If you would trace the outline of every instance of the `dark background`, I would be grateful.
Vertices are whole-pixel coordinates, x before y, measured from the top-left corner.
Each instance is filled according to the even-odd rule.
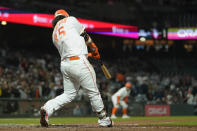
[[[113,22],[122,24],[135,25],[141,28],[149,28],[153,27],[162,28],[175,27],[192,26],[196,26],[197,22],[196,12],[197,12],[196,5],[197,7],[197,0],[54,0],[46,0],[48,1],[42,0],[1,0],[0,5],[21,10],[35,12],[44,13],[48,13],[52,14],[58,9],[65,9],[72,15],[81,18],[89,19],[98,20],[109,22]]]
[[[0,0],[0,5],[18,10],[31,12],[38,13],[45,13],[52,14],[58,9],[66,9],[70,15],[75,17],[80,18],[110,22],[129,25],[137,26],[141,29],[151,30],[153,27],[161,31],[168,28],[175,27],[195,27],[197,23],[196,11],[197,1],[193,0],[82,0],[55,0],[57,1],[49,0],[46,1],[42,0]],[[130,56],[150,56],[158,57],[162,56],[167,57],[196,57],[196,42],[197,41],[193,40],[192,49],[191,51],[186,50],[183,46],[191,43],[191,40],[187,40],[181,41],[182,40],[173,41],[174,45],[170,46],[167,52],[164,49],[164,44],[159,51],[156,51],[156,40],[154,40],[154,45],[150,47],[150,51],[146,51],[147,44],[140,46],[135,44],[135,40],[133,40],[132,47],[131,49],[127,49],[123,51],[124,42],[127,38],[90,34],[93,39],[97,45],[101,54],[104,59],[109,59],[124,58]],[[52,33],[52,28],[39,27],[17,24],[9,23],[5,26],[0,25],[0,31],[1,45],[6,45],[13,49],[13,51],[18,49],[27,50],[34,52],[49,53],[54,54],[58,57],[58,53],[55,47],[53,46],[51,37]],[[165,37],[161,39],[167,41]]]

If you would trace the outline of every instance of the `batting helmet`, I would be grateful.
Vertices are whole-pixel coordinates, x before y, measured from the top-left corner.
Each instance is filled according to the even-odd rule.
[[[132,84],[130,82],[126,82],[125,87],[130,88],[132,87]]]
[[[69,15],[65,10],[61,9],[59,11],[58,9],[55,13],[53,21],[52,19],[52,24],[53,28],[56,26],[57,22],[65,18],[66,17],[70,16]]]
[[[62,16],[68,17],[69,15],[65,10],[61,9],[59,11],[58,9],[55,13],[55,17],[59,16],[60,15],[64,15]]]

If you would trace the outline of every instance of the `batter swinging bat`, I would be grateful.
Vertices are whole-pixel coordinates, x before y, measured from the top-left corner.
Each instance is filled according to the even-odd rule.
[[[99,63],[104,74],[107,79],[111,79],[111,75],[106,67],[103,63],[102,60],[99,60]]]
[[[103,63],[101,59],[98,60],[98,61],[104,74],[107,79],[111,79],[111,75],[106,67]],[[95,50],[95,48],[92,48],[91,51],[94,52]]]

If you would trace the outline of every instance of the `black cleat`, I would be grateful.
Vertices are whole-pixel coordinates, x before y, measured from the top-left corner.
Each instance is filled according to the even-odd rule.
[[[114,124],[112,120],[111,119],[110,117],[111,124],[106,127],[113,127]]]
[[[40,113],[41,114],[40,123],[42,127],[48,127],[49,123],[48,125],[48,116],[45,110],[41,108]]]

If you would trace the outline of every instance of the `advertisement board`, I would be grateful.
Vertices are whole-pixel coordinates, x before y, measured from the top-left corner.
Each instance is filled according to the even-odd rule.
[[[193,39],[197,39],[197,28],[169,28],[167,34],[167,38],[170,40],[182,40]]]
[[[131,38],[138,39],[138,28],[135,26],[133,26],[118,24],[113,23],[105,22],[90,20],[85,19],[77,18],[79,22],[85,26],[87,31],[91,33],[92,33],[115,36]],[[0,21],[5,21],[15,23],[31,25],[36,26],[47,27],[52,28],[52,21],[54,17],[54,15],[50,14],[44,14],[27,12],[11,9],[4,7],[0,7]]]
[[[169,116],[170,114],[170,106],[168,105],[145,105],[145,116]]]
[[[157,39],[161,40],[159,39],[165,39],[166,37],[166,30],[165,29],[161,30],[161,29],[152,28],[150,29],[138,29],[139,31],[139,37],[143,37],[147,39],[148,40],[159,40]]]

